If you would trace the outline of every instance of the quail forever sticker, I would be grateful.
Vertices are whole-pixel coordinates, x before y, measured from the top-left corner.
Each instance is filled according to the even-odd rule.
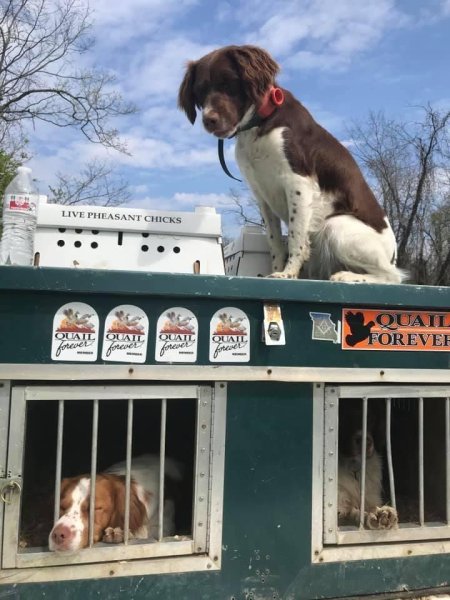
[[[148,318],[142,309],[132,305],[120,305],[111,310],[106,319],[103,340],[102,359],[106,361],[112,361],[132,363],[144,363],[146,359],[148,335],[149,324],[148,323]]]
[[[197,356],[198,322],[194,314],[188,309],[181,307],[173,307],[164,311],[160,316],[157,322],[155,353],[155,360],[158,362],[196,362]]]
[[[248,362],[250,359],[250,325],[248,317],[242,310],[232,307],[226,307],[217,311],[212,317],[210,325],[209,360],[212,362]]]
[[[97,361],[99,320],[96,312],[92,307],[87,304],[79,302],[71,302],[60,307],[56,313],[53,320],[52,342],[51,359],[57,361],[92,362]]]

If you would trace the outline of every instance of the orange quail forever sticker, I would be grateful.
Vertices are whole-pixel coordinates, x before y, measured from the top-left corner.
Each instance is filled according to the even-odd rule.
[[[389,310],[379,310],[355,308],[347,308],[342,310],[342,348],[346,350],[384,350],[415,351],[450,351],[450,312]]]

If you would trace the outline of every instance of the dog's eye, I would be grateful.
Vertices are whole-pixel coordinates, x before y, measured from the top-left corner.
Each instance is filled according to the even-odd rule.
[[[238,80],[232,80],[228,82],[227,87],[227,93],[232,96],[236,95],[239,93],[240,89],[240,84]]]
[[[219,83],[215,86],[216,91],[227,94],[227,95],[232,96],[239,94],[239,82],[236,80],[226,80]]]

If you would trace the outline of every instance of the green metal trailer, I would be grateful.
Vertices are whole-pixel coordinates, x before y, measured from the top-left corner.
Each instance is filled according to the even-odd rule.
[[[45,268],[0,267],[0,422],[1,542],[0,598],[52,599],[98,598],[226,600],[417,597],[450,590],[450,289],[210,276]],[[173,537],[114,545],[96,544],[72,554],[49,552],[44,542],[50,528],[42,532],[45,500],[57,505],[50,496],[61,476],[88,471],[93,459],[98,470],[124,453],[165,452],[186,463],[185,481],[177,500],[178,528]],[[363,526],[340,527],[337,515],[339,435],[346,418],[340,410],[351,401],[375,416],[382,414],[384,491],[391,504],[396,501],[400,527],[386,530],[369,530]],[[114,337],[110,316],[119,313],[140,314],[134,336]],[[285,341],[262,334],[267,307],[274,309],[272,327],[283,330]],[[178,335],[164,325],[164,318],[178,321]]]

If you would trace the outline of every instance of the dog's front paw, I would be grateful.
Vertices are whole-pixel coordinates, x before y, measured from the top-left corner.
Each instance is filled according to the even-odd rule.
[[[366,519],[366,525],[368,529],[372,529],[383,530],[397,528],[398,524],[398,515],[397,510],[392,507],[386,505],[376,508],[374,512],[368,513]]]
[[[343,282],[368,282],[369,280],[366,274],[359,274],[347,271],[342,271],[335,273],[330,277],[330,281]]]
[[[103,536],[102,541],[106,543],[122,543],[124,539],[124,534],[123,530],[119,527],[115,528],[111,527],[106,528]]]
[[[274,272],[266,277],[270,278],[289,279],[294,279],[297,277],[293,274],[288,272],[283,271],[281,272]]]

